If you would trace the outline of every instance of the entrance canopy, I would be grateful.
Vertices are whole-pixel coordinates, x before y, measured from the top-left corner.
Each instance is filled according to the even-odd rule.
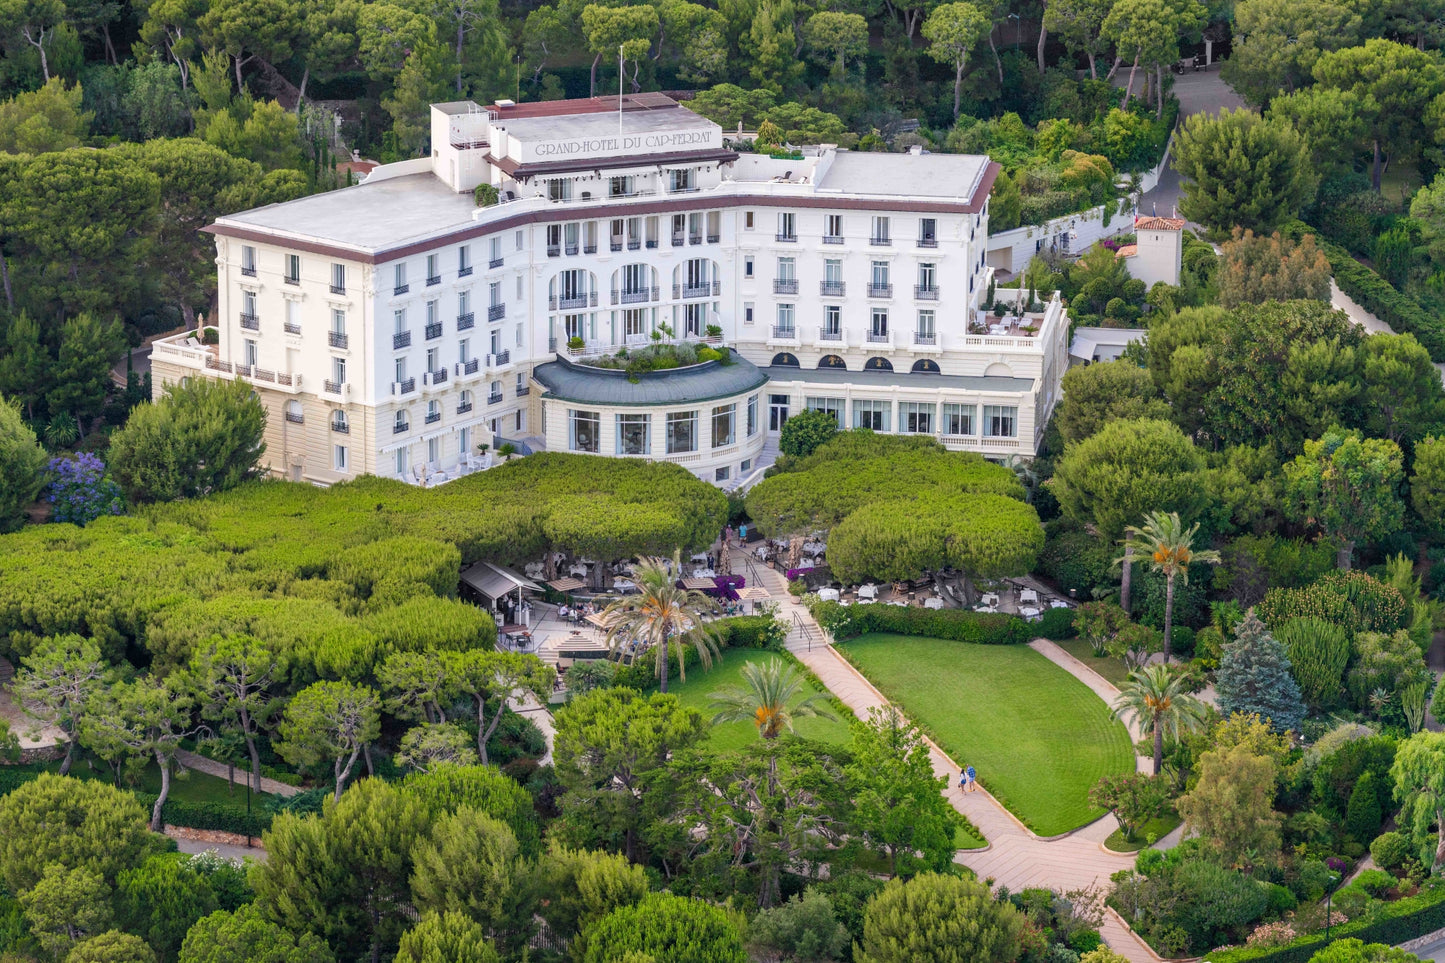
[[[487,598],[494,601],[510,593],[519,591],[542,592],[541,587],[534,582],[509,569],[486,562],[478,562],[460,572],[461,583]]]

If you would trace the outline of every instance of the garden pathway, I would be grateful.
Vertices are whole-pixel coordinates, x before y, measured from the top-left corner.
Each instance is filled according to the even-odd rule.
[[[1111,873],[1133,866],[1134,857],[1109,854],[1102,849],[1102,843],[1118,826],[1110,815],[1061,838],[1047,839],[1037,837],[980,786],[980,791],[964,794],[956,787],[959,765],[930,740],[934,771],[950,781],[945,797],[980,830],[989,844],[986,849],[959,851],[954,860],[972,869],[980,879],[990,879],[1014,892],[1027,887],[1046,887],[1064,891],[1096,886],[1106,889]],[[767,588],[780,606],[779,616],[795,627],[787,639],[787,648],[843,703],[864,719],[871,708],[886,705],[886,699],[829,644],[807,610],[788,596],[783,574],[766,566],[751,566],[749,584]],[[1106,916],[1101,930],[1108,945],[1133,963],[1157,963],[1159,958],[1112,913]]]
[[[543,734],[546,747],[544,755],[538,760],[539,767],[552,764],[555,733],[552,715],[549,710],[538,701],[534,695],[529,692],[524,694],[521,698],[510,700],[509,707],[512,711],[534,722]]]
[[[177,750],[176,761],[182,766],[226,781],[230,775],[230,780],[234,785],[246,786],[249,775],[249,767],[236,766],[233,775],[226,764],[186,750]],[[286,797],[293,796],[301,792],[300,788],[263,776],[261,780],[261,792]]]

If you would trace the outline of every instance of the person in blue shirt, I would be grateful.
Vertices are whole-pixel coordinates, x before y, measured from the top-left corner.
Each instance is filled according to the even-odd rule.
[[[976,779],[976,773],[973,765],[968,765],[964,773],[964,777],[966,781],[966,791],[972,792],[977,790]]]

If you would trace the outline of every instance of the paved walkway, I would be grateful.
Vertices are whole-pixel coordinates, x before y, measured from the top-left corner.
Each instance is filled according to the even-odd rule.
[[[1109,854],[1102,849],[1102,843],[1118,826],[1111,815],[1066,836],[1050,840],[1037,837],[985,790],[964,794],[955,786],[959,765],[930,740],[934,771],[950,781],[945,797],[980,830],[989,844],[986,849],[959,851],[955,860],[975,871],[980,879],[989,879],[1014,891],[1031,886],[1066,891],[1095,886],[1107,888],[1110,874],[1133,865],[1134,857]],[[785,645],[814,675],[860,718],[867,718],[870,709],[886,705],[886,699],[824,640],[821,630],[801,604],[790,600],[782,573],[763,565],[749,573],[749,584],[766,587],[780,604],[780,616],[794,626]],[[1107,944],[1133,963],[1156,963],[1158,957],[1113,914],[1107,914],[1101,931]],[[1070,659],[1052,643],[1044,643]]]
[[[225,764],[185,750],[178,750],[176,759],[183,766],[226,781],[231,774],[229,767]],[[285,797],[293,796],[301,792],[300,788],[263,776],[260,783],[262,792]],[[237,766],[231,780],[234,785],[245,786],[250,775],[249,766],[243,767]]]
[[[509,707],[512,711],[534,722],[543,734],[546,747],[544,755],[537,761],[540,766],[552,764],[555,735],[555,730],[551,713],[530,693],[525,693],[522,698],[510,700]]]

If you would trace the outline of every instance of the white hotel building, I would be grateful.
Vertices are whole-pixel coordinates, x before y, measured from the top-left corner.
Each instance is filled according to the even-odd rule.
[[[808,149],[801,159],[782,160],[725,149],[720,127],[657,93],[621,98],[484,106],[462,101],[432,107],[432,156],[378,167],[361,185],[223,217],[215,223],[219,293],[213,346],[182,335],[156,343],[152,357],[156,385],[196,376],[244,379],[269,409],[266,456],[273,474],[325,484],[368,473],[413,481],[475,468],[480,443],[676,461],[708,480],[732,487],[770,462],[778,429],[790,414],[811,407],[835,412],[842,426],[937,436],[947,446],[996,456],[1033,454],[1059,392],[1068,322],[1057,299],[1011,325],[981,326],[979,307],[987,287],[988,194],[998,168],[985,157]],[[654,340],[654,335],[729,345],[732,360],[629,377],[582,361]],[[500,203],[479,208],[473,197],[478,184],[495,187]]]

